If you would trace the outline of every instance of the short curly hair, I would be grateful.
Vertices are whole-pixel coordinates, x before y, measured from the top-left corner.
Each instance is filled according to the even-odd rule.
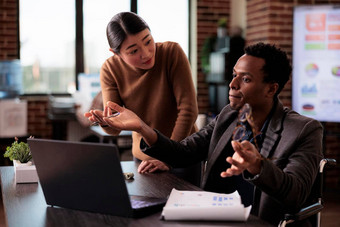
[[[261,42],[256,44],[245,47],[245,54],[256,57],[264,59],[265,63],[262,69],[265,75],[264,78],[264,82],[271,83],[278,83],[279,87],[276,96],[280,93],[287,82],[290,78],[292,70],[291,65],[286,53],[279,48],[278,49],[275,45],[267,44]]]

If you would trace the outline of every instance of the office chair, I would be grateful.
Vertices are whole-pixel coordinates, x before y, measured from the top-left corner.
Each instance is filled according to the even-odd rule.
[[[316,215],[315,219],[315,223],[311,224],[314,226],[319,227],[321,226],[321,211],[323,208],[323,170],[326,164],[327,165],[335,165],[337,160],[333,159],[329,159],[325,158],[320,161],[318,174],[313,186],[311,193],[315,194],[318,201],[308,206],[301,209],[298,213],[292,214],[285,214],[285,215],[284,219],[280,222],[278,226],[281,227],[285,227],[287,224],[292,223],[295,221],[300,221],[308,218],[312,216],[312,215]]]

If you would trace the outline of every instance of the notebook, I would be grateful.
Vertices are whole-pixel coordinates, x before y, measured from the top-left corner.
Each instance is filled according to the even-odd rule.
[[[76,142],[58,140],[38,139],[27,139],[45,199],[48,205],[111,215],[137,218],[146,216],[156,212],[161,211],[166,202],[166,198],[154,198],[138,196],[129,196],[127,189],[125,180],[120,163],[117,146],[112,144]]]

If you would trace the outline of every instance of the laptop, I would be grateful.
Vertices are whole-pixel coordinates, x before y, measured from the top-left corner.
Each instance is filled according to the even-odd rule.
[[[130,196],[128,193],[125,180],[120,163],[117,145],[111,144],[63,141],[59,140],[39,139],[27,139],[45,199],[48,205],[98,213],[127,217],[140,218],[161,211],[166,202],[167,198],[154,198],[139,196]]]

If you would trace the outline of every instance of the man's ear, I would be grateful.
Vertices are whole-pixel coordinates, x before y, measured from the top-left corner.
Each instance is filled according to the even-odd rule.
[[[269,86],[267,94],[268,94],[268,95],[273,97],[276,93],[278,91],[279,87],[278,83],[269,83]]]

